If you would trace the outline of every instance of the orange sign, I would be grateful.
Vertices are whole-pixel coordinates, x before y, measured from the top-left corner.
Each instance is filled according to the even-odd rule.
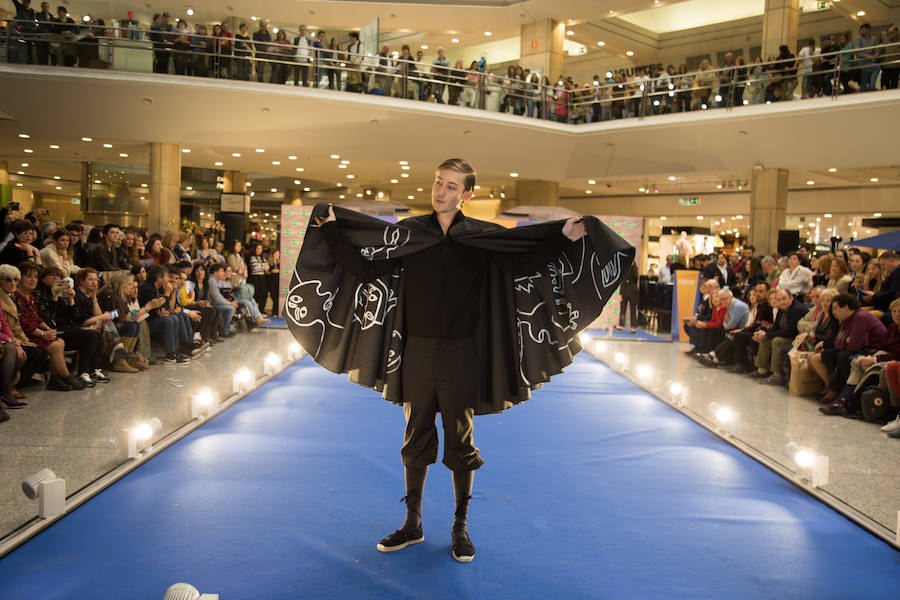
[[[536,40],[532,40],[531,43],[531,48],[532,50],[536,50],[538,46],[537,42]]]

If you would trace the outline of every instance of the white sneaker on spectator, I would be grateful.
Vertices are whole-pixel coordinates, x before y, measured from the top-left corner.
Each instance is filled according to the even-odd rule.
[[[90,377],[92,381],[105,383],[110,381],[110,379],[101,369],[96,369],[91,373]]]
[[[893,421],[881,427],[881,432],[889,433],[895,431],[900,430],[900,414],[894,421]]]
[[[79,374],[78,378],[85,387],[95,387],[95,383],[87,372]]]

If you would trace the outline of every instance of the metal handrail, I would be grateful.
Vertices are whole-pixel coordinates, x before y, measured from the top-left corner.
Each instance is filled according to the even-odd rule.
[[[291,40],[284,44],[246,40],[249,50],[238,50],[236,37],[203,35],[187,31],[164,31],[80,23],[69,26],[98,35],[90,41],[42,32],[41,27],[59,24],[8,19],[5,35],[8,63],[13,57],[12,44],[60,43],[70,47],[101,45],[149,50],[147,42],[153,43],[152,52],[163,52],[167,71],[169,59],[209,59],[209,70],[202,75],[217,78],[234,78],[234,65],[246,60],[244,76],[249,79],[250,64],[279,66],[278,76],[282,84],[297,67],[311,68],[316,87],[332,71],[337,71],[337,86],[340,90],[340,73],[359,73],[361,79],[374,78],[389,88],[382,90],[386,96],[395,91],[401,97],[410,98],[414,89],[418,89],[417,99],[429,98],[425,91],[442,97],[445,87],[464,99],[465,105],[481,109],[488,108],[490,95],[496,93],[513,106],[514,113],[531,115],[540,106],[538,117],[546,118],[551,104],[580,119],[588,110],[605,109],[640,119],[674,107],[687,110],[715,107],[731,109],[744,104],[762,103],[737,98],[737,90],[751,87],[759,100],[758,90],[769,88],[779,79],[822,78],[823,92],[830,86],[832,99],[836,99],[848,79],[840,75],[862,67],[880,68],[885,65],[900,65],[900,42],[824,53],[807,58],[814,63],[812,71],[803,71],[800,64],[806,59],[797,57],[713,68],[655,78],[649,77],[626,81],[604,81],[570,88],[560,79],[556,85],[547,85],[474,70],[440,66],[392,56],[352,55],[346,49],[306,48],[307,57],[299,58]],[[175,41],[186,37],[189,48],[178,48]],[[877,52],[874,62],[866,62],[866,55]],[[278,57],[279,49],[286,58]]]

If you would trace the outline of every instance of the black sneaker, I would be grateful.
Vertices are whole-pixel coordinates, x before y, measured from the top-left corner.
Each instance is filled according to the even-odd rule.
[[[80,379],[71,374],[64,378],[57,376],[51,376],[51,383],[54,377],[58,380],[58,384],[68,386],[67,388],[57,387],[51,388],[48,382],[48,389],[56,389],[61,391],[76,390],[82,390],[86,387]]]
[[[181,364],[188,363],[190,359],[186,357],[180,353],[174,352],[166,354],[163,362],[167,364]]]
[[[455,560],[459,562],[470,562],[474,559],[475,553],[475,549],[467,533],[465,524],[458,525],[454,524],[452,532],[452,555]]]
[[[199,355],[205,352],[209,349],[210,345],[207,341],[202,343],[195,343],[190,351],[190,356],[194,357]]]
[[[391,552],[403,549],[409,545],[419,543],[424,541],[424,536],[421,524],[415,528],[409,530],[399,529],[379,542],[376,547],[378,551],[385,552]]]
[[[2,398],[2,403],[6,408],[13,409],[21,409],[28,405],[26,402],[18,401],[12,398],[6,398]]]
[[[82,373],[76,378],[86,387],[95,387],[96,383],[92,380],[90,374],[86,373]]]
[[[108,383],[110,379],[103,371],[99,369],[95,369],[90,375],[91,380],[95,382]]]
[[[223,333],[219,336],[222,338],[227,339],[234,337],[236,333],[232,331],[227,332]]]

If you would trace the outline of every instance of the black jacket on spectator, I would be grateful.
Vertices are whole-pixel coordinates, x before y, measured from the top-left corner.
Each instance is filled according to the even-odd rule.
[[[729,266],[725,266],[726,276],[723,276],[716,263],[713,261],[703,269],[703,279],[717,279],[721,289],[725,289],[735,285],[736,281],[735,275]]]
[[[146,281],[140,285],[138,291],[138,300],[140,305],[143,306],[148,302],[160,296],[161,294],[154,284],[149,281]],[[150,311],[149,315],[150,319],[159,317],[159,308]]]
[[[872,299],[875,308],[885,312],[889,312],[889,306],[892,301],[900,296],[900,267],[896,267],[891,271],[883,281],[879,292],[875,293]]]
[[[126,268],[120,262],[120,256],[117,248],[110,249],[105,242],[100,242],[89,247],[87,255],[87,264],[85,266],[93,268],[100,272],[122,270]]]
[[[12,238],[3,249],[0,253],[0,264],[9,264],[17,267],[20,263],[29,259],[28,255],[21,247],[20,243],[14,238]]]
[[[78,328],[89,318],[94,316],[93,308],[94,304],[94,300],[88,297],[79,289],[75,290],[74,302],[71,306],[61,300],[58,305],[56,313],[57,326],[61,329]]]
[[[786,337],[792,339],[798,335],[798,323],[808,312],[808,307],[802,303],[794,299],[788,309],[779,311],[776,321],[772,328],[766,331],[766,338],[771,339],[778,337]]]

